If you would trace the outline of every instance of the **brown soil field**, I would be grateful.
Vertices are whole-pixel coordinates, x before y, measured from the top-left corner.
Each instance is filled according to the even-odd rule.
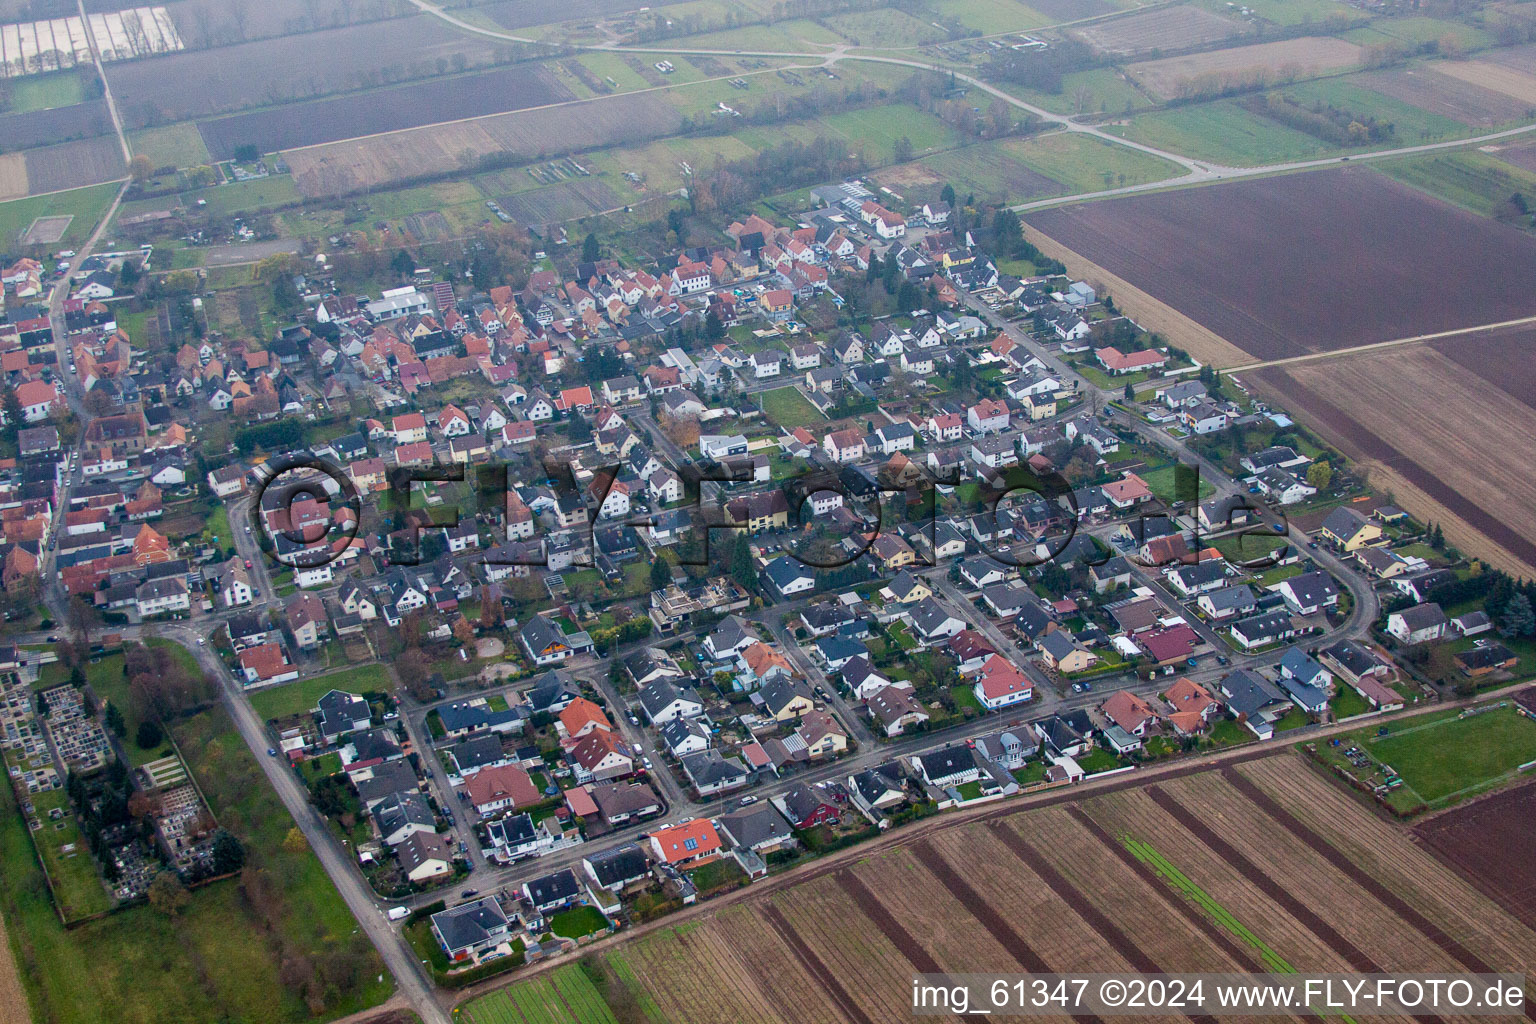
[[[32,1018],[28,1000],[21,982],[3,917],[0,917],[0,1017],[12,1024],[30,1024]]]
[[[1531,408],[1536,409],[1536,364],[1532,360],[1532,353],[1536,351],[1536,325],[1504,328],[1429,343],[1435,350]],[[1531,147],[1530,155],[1536,159],[1536,147]]]
[[[505,29],[514,30],[575,20],[595,20],[635,10],[633,0],[564,0],[556,8],[527,0],[503,0],[478,7],[479,11],[489,16]]]
[[[1536,107],[1536,76],[1494,61],[1472,60],[1467,61],[1441,62],[1436,68],[1444,74],[1476,86],[1496,91],[1510,97],[1528,107]]]
[[[1360,85],[1434,113],[1474,126],[1489,127],[1519,120],[1527,113],[1529,105],[1504,94],[1438,71],[1432,66],[1368,72],[1355,79]]]
[[[0,155],[0,201],[23,197],[28,194],[28,182],[26,168],[26,158],[22,153]]]
[[[28,191],[34,193],[71,189],[119,179],[126,175],[126,167],[116,135],[81,140],[28,150],[24,154]]]
[[[1046,255],[1064,263],[1074,278],[1087,280],[1099,292],[1112,294],[1117,306],[1150,331],[1158,333],[1203,363],[1219,367],[1243,364],[1251,360],[1251,356],[1221,336],[1121,277],[1048,236],[1032,224],[1026,222],[1023,227],[1026,238]]]
[[[1261,72],[1271,81],[1286,80],[1350,67],[1359,63],[1362,51],[1358,45],[1330,37],[1303,37],[1294,39],[1236,47],[1132,64],[1126,68],[1127,74],[1149,91],[1166,99],[1178,98],[1185,83],[1208,76],[1247,76]]]
[[[1527,144],[1491,148],[1487,150],[1498,159],[1513,166],[1529,171],[1536,172],[1536,144]]]
[[[1405,830],[1376,816],[1351,796],[1293,756],[1257,760],[1237,767],[1237,772],[1345,856],[1348,860],[1439,926],[1450,939],[1463,945],[1475,959],[1529,972],[1536,961],[1536,932],[1498,907],[1497,903],[1452,871],[1421,845],[1404,841]],[[1478,805],[1473,804],[1446,813],[1461,814]]]
[[[1386,970],[1521,971],[1536,959],[1536,933],[1499,907],[1507,888],[1491,899],[1415,841],[1407,829],[1383,821],[1286,750],[1257,749],[1221,760],[1225,769],[1193,763],[1088,789],[1063,789],[1028,805],[1003,804],[948,816],[817,862],[639,931],[600,941],[593,953],[622,959],[660,1015],[677,1024],[839,1022],[870,1024],[909,1017],[910,977],[919,972],[1169,971],[1246,972],[1265,969],[1255,949],[1224,929],[1121,845],[1122,836],[1147,842],[1298,970],[1336,972]],[[1536,897],[1536,872],[1530,873],[1521,890]],[[1509,817],[1525,821],[1536,808],[1527,804]],[[1430,821],[1452,820],[1491,799]],[[1078,1024],[1104,1024],[1087,1015]]]
[[[1528,74],[1536,75],[1536,44],[1525,44],[1516,46],[1495,48],[1480,56],[1485,60]]]
[[[114,130],[104,100],[98,99],[68,106],[16,113],[0,114],[0,148],[12,151],[73,139],[88,138],[110,133]]]
[[[1458,546],[1522,576],[1536,570],[1536,447],[1509,443],[1509,439],[1536,437],[1536,409],[1518,401],[1426,344],[1263,370],[1247,375],[1370,472],[1374,465],[1389,468],[1455,518],[1442,524]],[[1397,491],[1396,499],[1422,520],[1440,519],[1435,508],[1419,507],[1412,496]],[[1511,375],[1530,369],[1529,358],[1503,368]],[[1372,478],[1378,488],[1389,486]]]
[[[1530,783],[1437,815],[1415,827],[1414,834],[1469,877],[1503,909],[1536,929],[1536,827],[1536,784]]]
[[[1064,22],[1107,14],[1118,9],[1118,5],[1102,0],[1030,0],[1026,5],[1031,9],[1059,22]]]
[[[1247,29],[1240,23],[1192,5],[1182,5],[1128,15],[1071,30],[1071,34],[1102,53],[1116,55],[1129,55],[1148,52],[1155,49],[1174,50],[1203,45],[1241,34]]]
[[[518,46],[460,32],[431,15],[419,15],[204,50],[189,51],[110,65],[106,73],[126,127],[131,129],[260,106],[304,101],[318,96],[437,76],[449,71],[459,56],[470,69],[510,60],[519,53]],[[456,115],[444,109],[429,121],[441,121]]]
[[[1351,972],[1349,961],[1330,948],[1320,937],[1255,884],[1253,879],[1184,826],[1197,824],[1189,814],[1171,813],[1158,804],[1147,789],[1135,789],[1088,801],[1082,809],[1114,836],[1128,835],[1149,844],[1260,937],[1273,950],[1298,970]]]
[[[1418,928],[1407,927],[1395,907],[1361,886],[1360,878],[1340,870],[1338,864],[1267,814],[1221,773],[1211,772],[1177,780],[1160,788],[1187,808],[1200,808],[1201,815],[1224,840],[1249,853],[1255,863],[1285,865],[1283,878],[1307,878],[1309,887],[1329,894],[1327,902],[1310,906],[1336,930],[1340,941],[1389,971],[1450,972],[1464,967]]]
[[[484,156],[508,153],[531,160],[544,156],[641,141],[672,133],[681,123],[680,113],[653,93],[597,99],[545,109],[509,113],[294,150],[285,155],[299,190],[308,197],[345,192],[423,175],[474,167]]]
[[[431,125],[449,118],[473,118],[562,102],[575,97],[544,67],[522,65],[490,70],[466,76],[434,80],[289,105],[203,122],[198,128],[209,151],[217,159],[229,158],[240,145],[253,142],[264,153]]]
[[[1536,297],[1525,284],[1536,272],[1536,237],[1452,206],[1362,167],[1346,167],[1050,209],[1028,214],[1028,223],[1071,250],[1119,275],[1257,358],[1268,360],[1513,319],[1536,312]]]

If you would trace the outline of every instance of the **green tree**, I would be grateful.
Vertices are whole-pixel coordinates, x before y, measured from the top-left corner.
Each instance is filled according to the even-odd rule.
[[[147,894],[150,905],[159,912],[168,917],[176,917],[191,901],[191,896],[174,871],[163,870],[154,877],[148,887]]]
[[[405,249],[399,249],[391,259],[390,266],[396,276],[402,278],[411,276],[415,269],[415,260]]]
[[[223,828],[216,830],[212,845],[212,865],[216,874],[227,874],[240,870],[245,861],[245,850],[239,839]]]
[[[1516,593],[1509,600],[1501,617],[1499,626],[1501,634],[1507,638],[1513,638],[1529,635],[1536,631],[1536,617],[1530,599],[1523,593]]]
[[[120,738],[124,737],[126,732],[126,725],[121,713],[112,702],[107,701],[104,712],[104,720],[107,727],[113,733]]]
[[[10,445],[16,445],[23,418],[23,414],[21,404],[14,388],[7,387],[3,394],[3,409],[5,422],[3,432],[4,440]]]
[[[1133,383],[1127,382],[1124,388],[1123,397],[1126,402],[1135,402],[1135,389]]]
[[[1320,491],[1324,490],[1331,484],[1333,473],[1332,464],[1324,460],[1315,461],[1308,469],[1306,476],[1308,484]]]
[[[940,195],[940,200],[949,205],[952,210],[956,203],[956,196],[953,185],[946,183],[941,190]]]
[[[745,534],[738,534],[729,561],[731,576],[744,588],[750,590],[755,587],[756,577],[749,541]]]
[[[155,721],[146,718],[139,726],[136,733],[135,742],[140,749],[152,749],[157,747],[164,741],[164,733],[162,727]]]
[[[595,232],[587,235],[583,243],[582,256],[583,262],[595,262],[600,258],[601,254],[600,244]]]
[[[665,559],[657,558],[652,563],[650,569],[650,579],[652,590],[657,591],[665,589],[671,583],[671,572],[670,565]]]

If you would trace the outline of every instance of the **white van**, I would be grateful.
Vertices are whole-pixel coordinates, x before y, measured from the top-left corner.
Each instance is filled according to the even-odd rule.
[[[387,918],[392,921],[400,920],[409,916],[411,912],[408,907],[401,906],[390,908],[387,912]]]

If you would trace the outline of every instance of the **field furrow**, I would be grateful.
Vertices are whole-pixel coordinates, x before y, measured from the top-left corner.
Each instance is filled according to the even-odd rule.
[[[1331,863],[1247,798],[1220,775],[1212,771],[1170,782],[1164,789],[1186,807],[1200,807],[1211,828],[1283,884],[1294,889],[1351,946],[1385,970],[1408,972],[1455,972],[1465,967],[1351,878],[1340,873]]]
[[[1326,837],[1361,869],[1376,878],[1443,929],[1447,935],[1492,964],[1495,969],[1536,971],[1536,933],[1506,913],[1474,886],[1449,869],[1431,853],[1410,842],[1403,831],[1369,813],[1346,793],[1290,759],[1276,758],[1249,762],[1237,770],[1304,824]]]

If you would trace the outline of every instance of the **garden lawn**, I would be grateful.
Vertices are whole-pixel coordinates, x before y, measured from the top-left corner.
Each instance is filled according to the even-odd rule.
[[[558,937],[575,939],[606,929],[609,923],[602,913],[594,907],[583,905],[553,915],[549,921],[550,930]]]
[[[1356,739],[1374,758],[1395,770],[1412,789],[1430,805],[1497,783],[1520,765],[1536,759],[1536,721],[1520,716],[1512,706],[1463,718],[1453,711],[1411,720],[1414,724],[1391,728],[1387,736],[1376,736],[1372,730],[1356,734]]]
[[[764,416],[786,430],[824,422],[824,418],[806,398],[793,385],[760,393],[759,397]]]
[[[391,680],[381,665],[364,665],[309,679],[298,680],[251,694],[251,702],[256,711],[267,720],[283,718],[309,711],[317,705],[319,698],[332,689],[357,694],[373,691],[389,691],[392,687]]]
[[[1178,494],[1178,465],[1170,465],[1145,471],[1139,474],[1156,496],[1166,503],[1187,500],[1189,496]],[[1215,487],[1203,475],[1198,478],[1198,500],[1202,501],[1215,494]]]
[[[1340,682],[1338,690],[1330,701],[1330,706],[1336,719],[1341,720],[1365,713],[1370,710],[1370,706],[1362,696],[1349,685]]]

